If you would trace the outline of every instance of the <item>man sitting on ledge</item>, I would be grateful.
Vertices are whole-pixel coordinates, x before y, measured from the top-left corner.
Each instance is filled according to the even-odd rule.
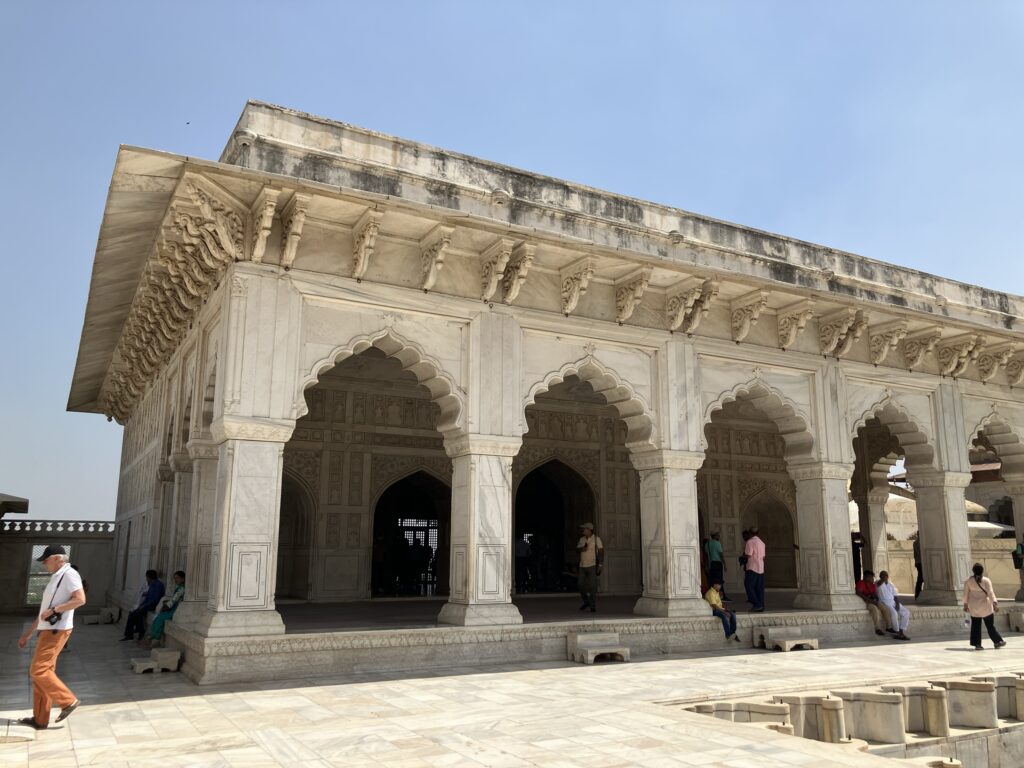
[[[148,587],[139,604],[128,614],[125,626],[124,635],[120,640],[142,639],[146,631],[145,620],[147,613],[156,609],[165,593],[165,589],[155,570],[146,570],[146,576]]]
[[[879,580],[877,586],[877,594],[880,605],[887,611],[891,628],[887,630],[898,640],[910,640],[905,631],[909,625],[910,615],[909,610],[899,602],[897,588],[890,582],[888,572],[883,570],[879,574]]]

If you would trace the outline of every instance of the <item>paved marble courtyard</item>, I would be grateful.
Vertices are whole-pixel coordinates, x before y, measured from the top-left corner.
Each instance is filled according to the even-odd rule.
[[[117,641],[121,631],[113,625],[77,628],[60,672],[85,705],[64,723],[37,734],[0,720],[0,736],[30,736],[31,741],[0,743],[1,766],[272,766],[550,766],[719,766],[733,768],[806,765],[869,766],[898,765],[880,758],[846,753],[828,746],[751,727],[722,722],[664,705],[665,701],[932,677],[942,675],[1024,670],[1024,642],[1011,635],[1006,650],[970,653],[965,636],[897,644],[887,640],[786,654],[725,646],[720,652],[590,667],[553,663],[397,675],[326,676],[321,680],[197,688],[178,674],[132,675],[126,659],[141,652]],[[17,718],[29,714],[28,652],[16,648],[21,619],[0,616],[0,718]]]

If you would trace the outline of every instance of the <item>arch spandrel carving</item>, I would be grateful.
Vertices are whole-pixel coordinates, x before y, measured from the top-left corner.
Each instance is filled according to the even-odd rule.
[[[898,441],[903,450],[909,468],[934,466],[935,453],[929,428],[931,424],[930,414],[923,419],[912,410],[904,405],[903,398],[899,399],[887,390],[883,397],[853,418],[850,426],[849,437],[851,443],[870,419],[877,419]]]
[[[346,359],[372,348],[377,349],[400,363],[403,371],[412,374],[418,383],[429,391],[431,400],[440,409],[436,428],[443,436],[450,437],[460,434],[463,430],[465,403],[453,377],[442,369],[441,364],[426,354],[419,345],[402,337],[389,327],[372,333],[355,337],[331,350],[328,354],[314,363],[309,373],[302,378],[293,407],[293,418],[301,418],[309,411],[304,392],[318,382],[321,375]]]
[[[990,403],[988,412],[974,424],[974,428],[967,433],[972,442],[984,441],[985,446],[993,450],[1002,463],[1002,476],[1009,482],[1019,483],[1024,481],[1024,433],[1014,422],[1020,423],[1017,413],[1011,415],[1009,409],[1001,409],[997,403]]]
[[[652,407],[617,372],[606,366],[591,353],[585,357],[564,365],[558,370],[549,372],[527,389],[523,404],[523,409],[535,402],[537,396],[564,382],[569,377],[574,377],[590,385],[595,393],[603,398],[608,405],[614,408],[627,427],[626,446],[631,449],[644,449],[656,446],[655,423]]]

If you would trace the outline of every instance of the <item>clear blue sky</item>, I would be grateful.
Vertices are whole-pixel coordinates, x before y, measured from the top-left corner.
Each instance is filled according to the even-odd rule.
[[[247,97],[260,99],[540,172],[1008,291],[1024,293],[1019,227],[1024,220],[1024,2],[1000,2],[767,2],[411,2],[207,2],[5,2],[0,17],[3,173],[2,318],[0,325],[0,491],[31,498],[31,517],[109,519],[114,514],[121,430],[101,416],[65,413],[98,229],[117,146],[123,142],[216,160]]]

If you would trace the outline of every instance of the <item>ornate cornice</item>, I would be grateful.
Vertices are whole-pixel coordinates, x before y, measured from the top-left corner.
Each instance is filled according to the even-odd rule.
[[[384,212],[371,208],[363,213],[353,228],[353,276],[357,281],[361,281],[369,266],[375,248],[375,244]]]
[[[512,438],[495,435],[468,435],[464,434],[444,439],[444,447],[447,454],[452,459],[467,455],[488,455],[512,458],[518,453],[522,445],[522,438]]]
[[[422,266],[420,287],[424,292],[428,291],[434,286],[439,272],[443,267],[444,262],[454,231],[454,227],[442,225],[437,225],[420,242]]]
[[[816,303],[814,299],[807,299],[780,309],[778,313],[778,329],[779,345],[781,349],[787,349],[794,345],[799,335],[813,316]]]
[[[255,417],[246,417],[225,415],[213,422],[211,426],[211,432],[214,443],[220,443],[226,440],[246,440],[285,443],[291,438],[295,425],[294,420],[284,420]]]
[[[745,339],[756,323],[761,313],[768,304],[769,292],[765,290],[754,290],[734,300],[731,304],[731,327],[733,340],[739,342]]]
[[[219,442],[214,440],[202,439],[195,438],[188,441],[186,445],[187,452],[189,457],[193,462],[199,460],[213,460],[219,458]]]
[[[911,370],[915,370],[922,365],[927,354],[932,352],[942,335],[941,329],[937,326],[931,326],[924,329],[907,333],[903,342],[903,352],[906,365]]]
[[[569,316],[575,309],[581,296],[586,293],[590,281],[594,274],[595,268],[595,260],[589,257],[585,257],[560,270],[561,296],[561,309],[564,316]]]
[[[511,238],[499,238],[496,242],[486,249],[481,255],[482,264],[481,283],[481,301],[490,302],[497,290],[499,283],[504,277],[505,270],[511,257],[515,243]]]
[[[297,250],[310,203],[313,195],[295,192],[290,200],[283,210],[281,218],[283,227],[281,266],[289,271],[297,255]]]
[[[1018,386],[1024,383],[1024,359],[1017,357],[1013,357],[1006,363],[1006,370],[1009,383],[1013,386]]]
[[[281,193],[280,189],[265,186],[260,192],[250,209],[249,222],[249,259],[256,264],[261,263],[265,252],[266,243],[271,231],[274,216],[276,211],[278,198]]]
[[[907,334],[908,329],[906,320],[896,320],[874,326],[869,329],[870,350],[871,360],[876,365],[881,364],[885,359],[890,351],[895,349]]]
[[[821,354],[840,358],[846,355],[852,347],[854,342],[858,340],[867,326],[867,317],[863,311],[848,307],[823,316],[819,320],[819,341]]]
[[[984,340],[980,334],[966,333],[953,337],[938,345],[936,354],[941,374],[955,377],[963,374],[971,362],[977,359],[984,346]]]
[[[515,300],[525,282],[529,269],[533,262],[536,251],[536,245],[532,243],[521,243],[514,248],[502,278],[503,303],[509,305]]]
[[[1018,348],[1017,344],[1013,342],[1006,342],[989,347],[984,348],[977,358],[977,366],[981,381],[986,382],[991,381],[1001,368],[1007,367],[1011,358]]]
[[[650,280],[652,272],[651,268],[639,268],[629,273],[615,282],[616,316],[617,322],[621,325],[631,317],[636,307],[640,302]]]
[[[718,294],[720,286],[719,280],[690,277],[675,284],[667,290],[666,308],[669,330],[690,334],[694,333],[708,313],[714,299]]]

